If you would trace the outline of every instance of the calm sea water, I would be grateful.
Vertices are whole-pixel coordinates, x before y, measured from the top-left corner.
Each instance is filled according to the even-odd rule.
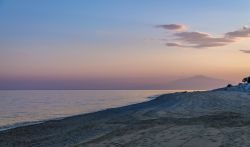
[[[6,91],[2,90],[4,91],[0,91],[0,130],[3,130],[18,126],[27,125],[33,123],[51,119],[61,118],[74,115],[92,112],[115,107],[124,106],[130,104],[146,101],[151,99],[149,97],[166,93],[172,93],[178,91],[160,90],[22,90],[18,91],[14,90]]]

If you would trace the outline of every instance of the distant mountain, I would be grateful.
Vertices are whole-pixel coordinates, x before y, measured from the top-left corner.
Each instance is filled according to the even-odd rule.
[[[205,90],[214,89],[222,87],[226,87],[224,86],[230,83],[230,82],[225,80],[219,79],[214,78],[201,75],[197,75],[197,76],[190,77],[176,80],[174,81],[168,82],[165,87],[165,89],[169,89],[176,90],[174,89],[189,90]]]

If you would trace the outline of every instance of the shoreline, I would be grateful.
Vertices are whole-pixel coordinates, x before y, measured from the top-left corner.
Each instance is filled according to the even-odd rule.
[[[153,100],[162,95],[166,95],[164,94],[158,94],[160,95],[155,95],[149,96],[145,99],[146,100],[142,102],[134,103],[127,104],[123,106],[112,107],[110,108],[102,109],[95,111],[83,113],[76,114],[62,117],[53,118],[41,120],[33,121],[18,122],[13,124],[0,126],[0,133],[6,131],[13,129],[15,129],[21,127],[28,127],[34,125],[45,123],[49,121],[61,120],[73,117],[82,116],[88,114],[96,113],[97,112],[104,111],[110,109],[114,109],[122,107],[126,107],[131,105],[138,104],[145,102],[147,102]],[[175,92],[173,93],[177,93],[179,92]],[[171,94],[170,92],[169,94]]]
[[[102,107],[102,105],[100,108],[96,107],[97,109],[95,109],[88,111],[89,110],[85,111],[83,108],[83,111],[78,111],[75,113],[69,113],[64,115],[60,115],[42,116],[44,114],[41,114],[41,117],[37,117],[36,119],[29,117],[27,119],[16,119],[20,121],[15,121],[16,118],[14,117],[11,119],[2,122],[2,123],[0,126],[0,132],[2,131],[11,129],[19,127],[26,126],[39,123],[43,123],[47,121],[52,120],[63,119],[67,117],[71,117],[79,115],[81,115],[94,112],[105,110],[111,108],[115,108],[129,105],[143,102],[148,101],[155,98],[159,96],[159,94],[150,94],[143,97],[142,97],[140,101],[125,101],[122,103],[116,105],[105,107],[106,106]],[[165,93],[163,91],[160,95]],[[174,91],[170,93],[176,93]],[[38,112],[38,116],[40,115]],[[176,91],[177,92],[180,92],[178,91],[180,90]],[[52,111],[55,112],[57,111]],[[10,116],[12,115],[11,113]],[[166,91],[168,91],[167,89]],[[23,117],[25,118],[25,116]]]
[[[100,113],[106,111],[112,111],[114,109],[120,109],[131,106],[136,105],[138,105],[142,103],[149,102],[163,95],[178,93],[183,93],[181,92],[172,92],[174,93],[169,93],[165,94],[155,95],[147,97],[148,98],[144,100],[146,101],[141,102],[128,104],[123,106],[114,107],[103,109],[102,109],[95,111],[91,112],[83,113],[72,115],[67,116],[63,117],[55,118],[48,119],[35,121],[23,122],[12,124],[11,125],[0,126],[0,134],[6,131],[9,131],[15,129],[26,127],[42,124],[57,121],[63,121],[65,119],[69,119],[74,118],[72,119],[79,117],[83,117],[87,115],[91,115],[96,113]],[[14,127],[11,127],[12,125]],[[7,126],[11,126],[9,127]],[[19,125],[20,124],[22,125]],[[16,125],[18,126],[15,126]]]

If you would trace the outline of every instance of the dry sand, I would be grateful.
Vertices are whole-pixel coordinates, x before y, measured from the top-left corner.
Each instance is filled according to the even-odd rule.
[[[150,101],[142,103],[119,108],[110,109],[98,112],[66,118],[62,120],[58,120],[50,121],[40,124],[17,128],[0,132],[0,146],[16,146],[20,147],[33,146],[37,146],[41,147],[48,146],[56,147],[67,146],[106,147],[120,146],[129,147],[207,147],[243,147],[250,146],[250,94],[242,92],[218,91],[209,91],[205,92],[197,92],[183,93],[167,94]]]

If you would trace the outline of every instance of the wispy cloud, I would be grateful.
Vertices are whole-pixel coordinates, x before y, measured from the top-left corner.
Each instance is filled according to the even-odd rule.
[[[166,24],[164,25],[158,25],[155,27],[162,28],[167,30],[182,31],[187,30],[187,26],[180,24]]]
[[[245,38],[250,37],[250,28],[246,26],[245,26],[241,29],[229,32],[227,32],[223,34],[218,37],[214,36],[209,33],[204,32],[192,31],[185,31],[181,28],[188,28],[184,25],[176,24],[169,24],[165,25],[159,25],[158,27],[162,28],[166,30],[172,30],[177,32],[172,33],[172,38],[168,39],[169,40],[173,40],[173,42],[167,42],[166,45],[169,46],[181,47],[200,48],[209,48],[214,47],[225,46],[231,43],[236,42],[238,38]],[[182,33],[177,31],[182,30]]]
[[[244,53],[250,54],[250,50],[239,50]]]
[[[172,47],[170,46],[175,47],[184,47],[184,46],[178,43],[170,42],[172,43],[166,43],[166,46],[169,46]]]
[[[175,33],[174,36],[176,36],[178,41],[180,41],[186,44],[184,47],[186,46],[189,47],[201,48],[208,47],[223,46],[228,44],[229,43],[234,42],[234,40],[230,38],[224,37],[215,37],[207,33],[199,32],[183,32],[179,33]]]
[[[230,32],[226,33],[225,37],[226,35],[226,37],[237,38],[250,37],[250,28],[248,26],[244,26],[242,29]]]

